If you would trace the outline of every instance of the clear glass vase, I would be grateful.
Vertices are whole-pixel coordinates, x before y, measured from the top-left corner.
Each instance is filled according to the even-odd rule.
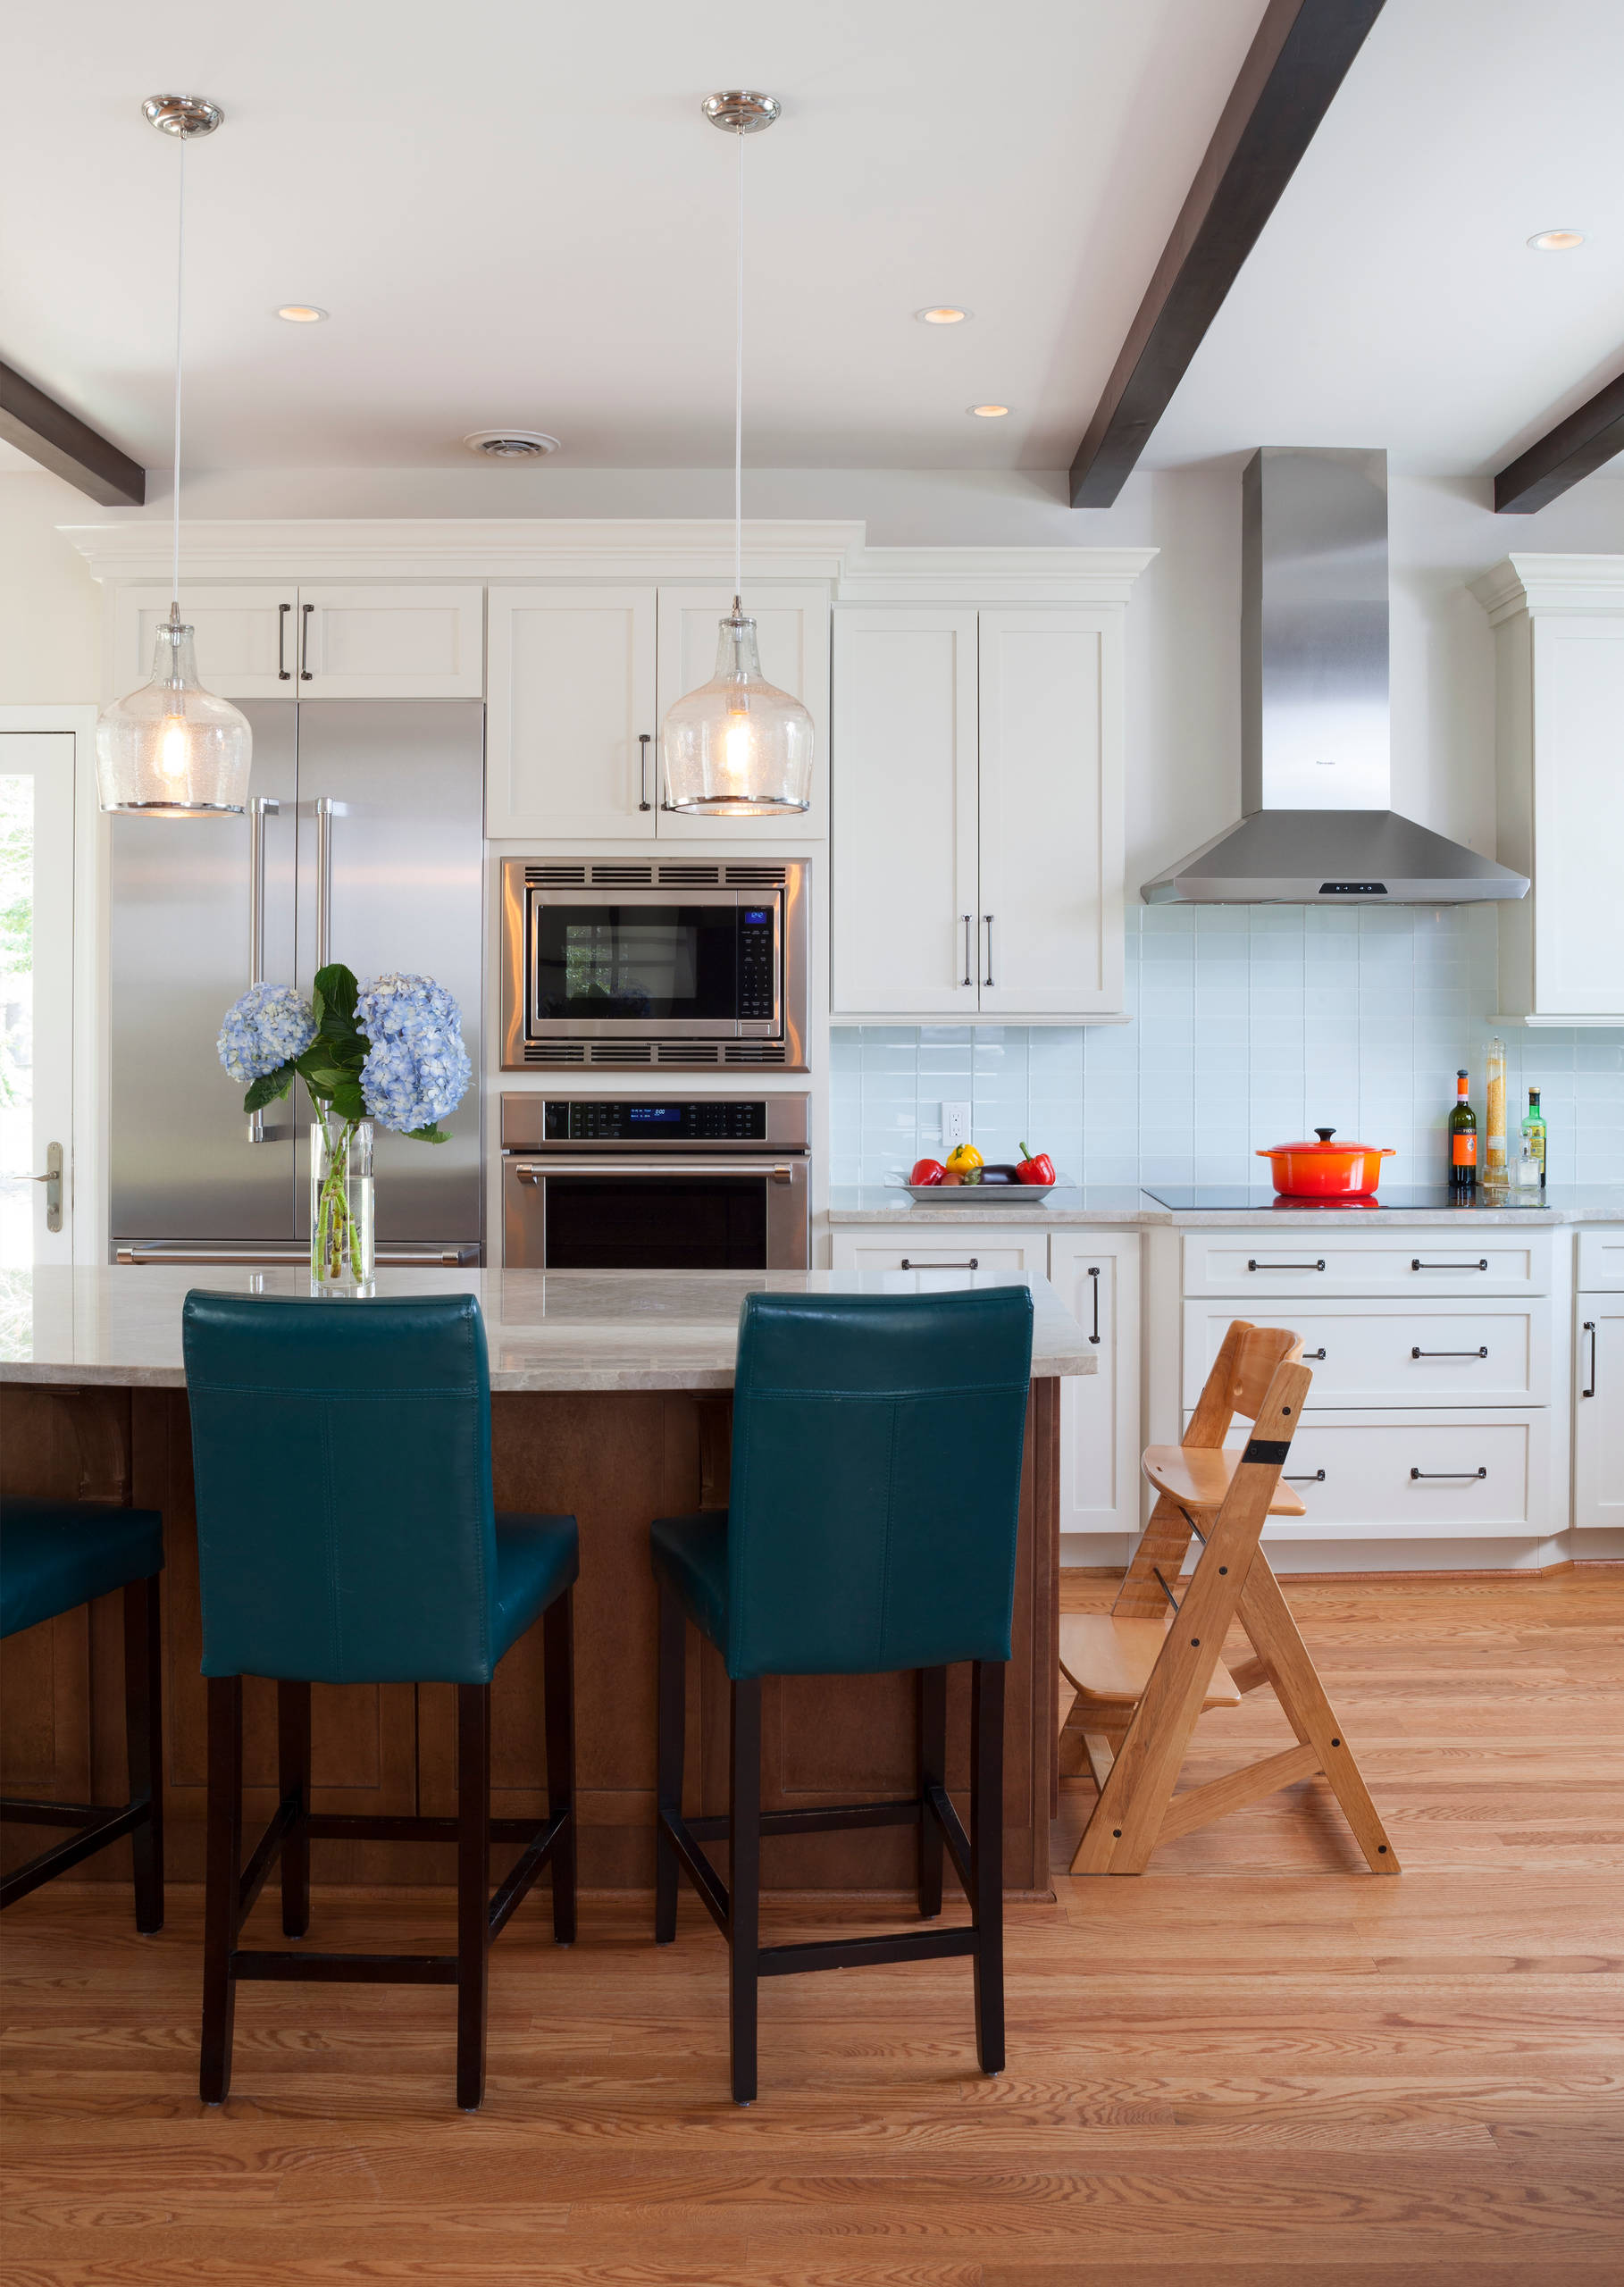
[[[326,1123],[318,1118],[311,1127],[311,1274],[314,1292],[325,1294],[373,1292],[375,1267],[373,1154],[374,1128],[371,1119],[345,1121],[331,1114]]]

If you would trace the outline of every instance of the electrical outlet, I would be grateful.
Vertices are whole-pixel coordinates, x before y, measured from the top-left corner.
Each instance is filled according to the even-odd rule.
[[[971,1104],[967,1102],[950,1102],[943,1101],[941,1105],[942,1140],[944,1152],[959,1144],[967,1144],[971,1139]]]

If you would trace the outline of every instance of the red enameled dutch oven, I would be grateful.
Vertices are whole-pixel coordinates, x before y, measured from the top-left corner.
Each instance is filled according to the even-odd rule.
[[[1333,1128],[1318,1127],[1317,1143],[1296,1143],[1259,1151],[1255,1155],[1270,1160],[1274,1189],[1280,1196],[1320,1199],[1342,1197],[1359,1198],[1377,1191],[1382,1159],[1394,1155],[1392,1147],[1335,1144]]]

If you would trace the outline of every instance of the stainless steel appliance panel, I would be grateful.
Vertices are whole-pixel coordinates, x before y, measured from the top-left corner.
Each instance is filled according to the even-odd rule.
[[[114,1240],[156,1236],[195,1241],[292,1241],[295,1231],[295,1163],[292,1108],[280,1103],[263,1118],[257,1142],[241,1109],[243,1091],[217,1063],[216,1043],[223,1012],[250,983],[251,920],[259,887],[251,867],[252,826],[246,817],[162,821],[121,814],[111,820],[111,1232]],[[259,815],[264,841],[262,975],[273,982],[291,980],[294,966],[297,707],[289,700],[245,705],[255,734],[250,798],[279,806]]]
[[[504,1263],[507,1269],[803,1269],[809,1267],[808,1160],[788,1153],[751,1157],[619,1159],[608,1154],[569,1158],[508,1156],[503,1165]]]
[[[466,1096],[446,1123],[451,1140],[435,1147],[379,1130],[375,1154],[377,1233],[381,1257],[392,1243],[478,1243],[481,1233],[481,1064],[482,879],[483,707],[478,700],[337,701],[304,701],[299,709],[297,981],[307,993],[323,958],[347,963],[362,982],[391,969],[432,976],[456,997],[474,1076]],[[307,1107],[302,1105],[297,1145],[297,1232],[308,1236]]]

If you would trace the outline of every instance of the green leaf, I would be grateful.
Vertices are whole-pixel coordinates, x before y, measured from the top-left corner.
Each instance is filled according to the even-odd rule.
[[[353,1019],[358,996],[358,984],[354,973],[345,965],[334,962],[317,971],[314,980],[315,992],[320,996],[324,1008]]]
[[[343,1085],[350,1075],[331,1064],[317,1063],[309,1067],[301,1060],[300,1070],[306,1082],[331,1091]]]
[[[365,1103],[362,1090],[357,1083],[347,1081],[332,1092],[331,1101],[335,1111],[344,1119],[358,1119],[366,1117]]]
[[[286,1096],[289,1092],[295,1075],[293,1063],[285,1063],[273,1071],[257,1077],[249,1086],[244,1099],[244,1110],[249,1114],[261,1110],[267,1105]]]
[[[450,1140],[449,1135],[436,1125],[431,1124],[407,1132],[409,1138],[432,1144],[445,1144]]]

